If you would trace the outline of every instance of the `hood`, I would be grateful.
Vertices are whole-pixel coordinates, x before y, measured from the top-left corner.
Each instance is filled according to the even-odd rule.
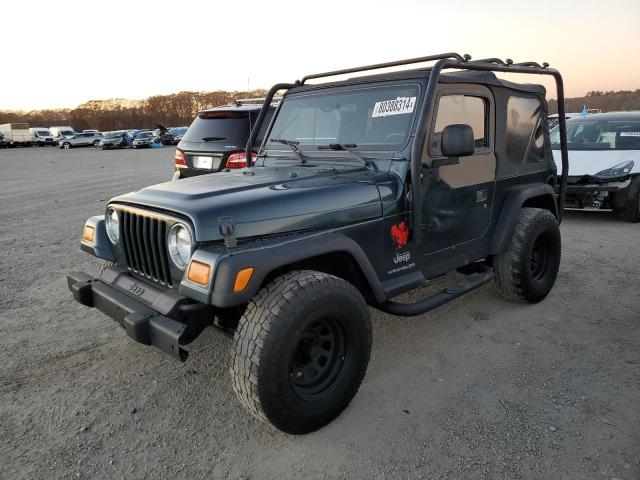
[[[210,241],[222,239],[219,229],[220,219],[230,217],[235,227],[235,234],[238,238],[289,232],[307,229],[328,228],[381,217],[382,207],[377,184],[398,177],[386,172],[376,172],[361,168],[331,169],[324,167],[293,166],[258,167],[248,170],[215,173],[160,184],[112,199],[112,203],[122,203],[143,208],[150,207],[176,213],[191,220],[197,241]]]
[[[568,150],[569,162],[569,176],[576,176],[593,175],[604,170],[624,162],[630,161],[634,161],[634,166],[631,173],[640,173],[640,150]],[[560,150],[553,150],[553,154],[558,170],[558,175],[562,173],[561,154]]]

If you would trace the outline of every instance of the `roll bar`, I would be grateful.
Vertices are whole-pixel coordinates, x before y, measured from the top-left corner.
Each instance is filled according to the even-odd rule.
[[[252,149],[261,125],[274,96],[279,90],[287,90],[302,85],[308,80],[413,64],[435,61],[428,74],[428,82],[424,100],[421,104],[416,132],[426,132],[428,112],[435,95],[436,88],[443,70],[448,69],[545,75],[553,76],[556,84],[558,108],[562,170],[558,203],[558,220],[562,219],[564,211],[568,170],[568,159],[563,80],[560,72],[549,67],[549,63],[526,62],[514,63],[512,59],[489,58],[473,61],[471,56],[467,54],[461,55],[454,52],[433,55],[340,70],[308,75],[292,84],[280,83],[273,86],[269,91],[263,103],[262,108],[248,142],[246,152],[246,162],[249,167],[252,163]],[[411,189],[412,197],[412,208],[411,229],[416,242],[422,242],[422,209],[420,208],[421,160],[426,135],[418,134],[414,136],[410,161],[412,177]]]

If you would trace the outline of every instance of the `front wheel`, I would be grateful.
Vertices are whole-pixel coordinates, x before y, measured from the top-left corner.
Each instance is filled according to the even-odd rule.
[[[368,307],[359,291],[349,283],[331,275],[314,271],[294,271],[278,277],[258,292],[245,311],[236,330],[231,358],[231,374],[234,391],[247,410],[260,420],[286,433],[301,434],[313,431],[329,423],[341,413],[355,395],[364,377],[371,352],[372,330]]]
[[[558,223],[555,217],[550,211],[536,208],[522,208],[511,240],[505,251],[496,256],[493,261],[495,272],[494,279],[497,287],[502,296],[511,300],[518,300],[534,303],[541,301],[547,296],[554,284],[558,273],[561,255],[561,237]]]
[[[62,149],[70,149],[71,147],[70,143],[65,142],[62,147],[64,148]]]

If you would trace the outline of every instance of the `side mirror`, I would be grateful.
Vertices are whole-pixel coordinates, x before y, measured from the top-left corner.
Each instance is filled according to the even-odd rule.
[[[475,147],[473,131],[470,125],[464,124],[453,124],[445,127],[441,136],[441,152],[444,157],[458,157],[469,156],[473,154]]]

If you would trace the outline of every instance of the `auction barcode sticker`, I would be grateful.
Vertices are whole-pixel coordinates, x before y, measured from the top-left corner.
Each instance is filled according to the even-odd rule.
[[[382,117],[392,115],[405,114],[413,112],[417,97],[398,97],[395,99],[376,102],[373,109],[372,117]]]

